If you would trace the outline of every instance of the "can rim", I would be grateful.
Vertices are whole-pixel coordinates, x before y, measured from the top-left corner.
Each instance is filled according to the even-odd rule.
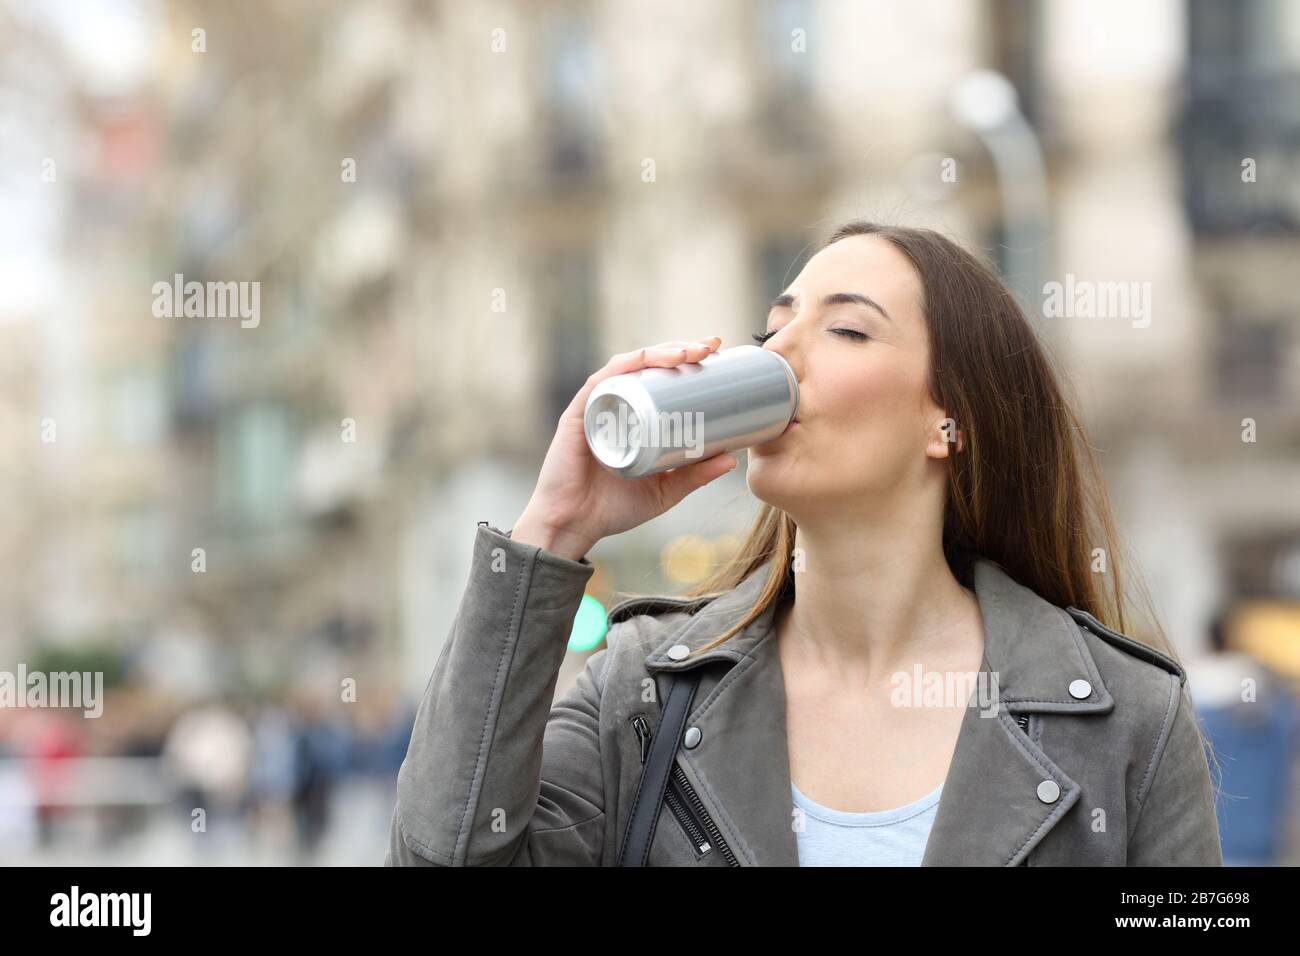
[[[772,350],[758,348],[779,359],[786,373],[794,395],[794,403],[789,417],[792,419],[797,415],[799,406],[800,398],[799,385],[797,377],[792,367],[786,359],[780,353]]]
[[[638,443],[630,456],[625,456],[618,462],[612,462],[602,455],[596,443],[591,440],[594,432],[592,416],[596,401],[606,395],[611,395],[625,403],[642,422],[647,421],[650,398],[638,373],[646,369],[612,376],[598,384],[589,396],[584,411],[584,429],[589,449],[601,465],[623,476],[636,476],[647,467],[646,460],[652,452],[644,442]]]

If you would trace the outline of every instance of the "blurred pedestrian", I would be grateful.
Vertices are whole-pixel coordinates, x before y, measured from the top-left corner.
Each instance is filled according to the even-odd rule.
[[[1225,865],[1277,865],[1284,862],[1285,821],[1300,810],[1293,782],[1297,756],[1300,751],[1300,703],[1287,683],[1256,658],[1232,646],[1226,610],[1216,613],[1209,624],[1210,654],[1188,666],[1189,681],[1197,714],[1221,765],[1220,796],[1216,804]]]

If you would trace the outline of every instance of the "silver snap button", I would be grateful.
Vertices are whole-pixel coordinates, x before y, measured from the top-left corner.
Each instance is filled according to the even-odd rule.
[[[1049,779],[1041,782],[1037,788],[1037,795],[1040,800],[1045,803],[1053,803],[1060,797],[1060,786],[1054,781]]]
[[[702,737],[702,733],[698,727],[692,726],[686,732],[684,736],[684,744],[686,748],[691,749],[695,748],[700,742]]]
[[[668,649],[667,654],[670,659],[678,661],[684,659],[689,653],[689,648],[683,644],[675,644]]]
[[[1069,691],[1072,696],[1077,699],[1084,699],[1091,695],[1092,691],[1092,687],[1088,681],[1083,679],[1075,679],[1069,686]]]

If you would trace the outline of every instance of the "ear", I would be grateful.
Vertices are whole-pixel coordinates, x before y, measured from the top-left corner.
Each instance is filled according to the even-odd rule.
[[[926,449],[927,456],[937,459],[949,458],[950,450],[954,444],[958,453],[964,449],[964,435],[953,418],[944,418],[936,421],[933,427]]]

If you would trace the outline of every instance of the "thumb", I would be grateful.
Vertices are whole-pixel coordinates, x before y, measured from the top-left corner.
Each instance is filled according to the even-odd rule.
[[[724,453],[710,458],[704,461],[678,467],[662,473],[660,487],[661,498],[664,503],[665,510],[674,506],[692,492],[729,472],[737,466],[738,460],[730,453]]]

